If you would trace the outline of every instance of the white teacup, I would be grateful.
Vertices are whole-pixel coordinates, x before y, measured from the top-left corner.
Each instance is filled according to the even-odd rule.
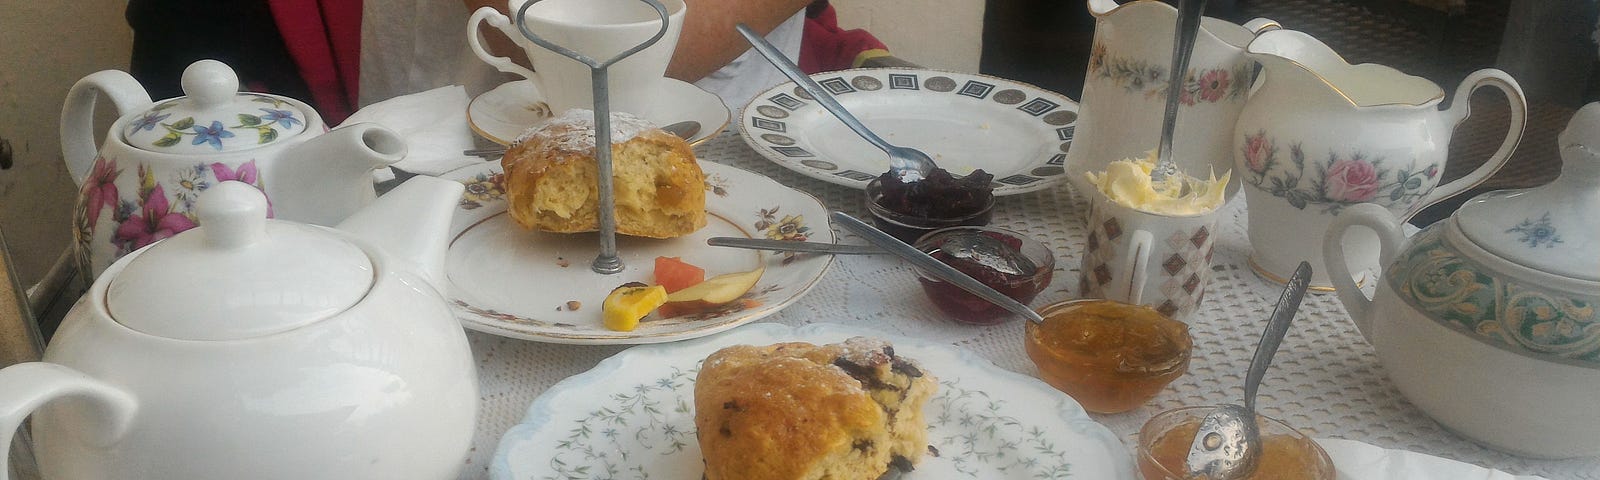
[[[515,74],[531,80],[554,113],[574,108],[593,108],[591,67],[530,42],[508,16],[490,7],[481,7],[469,18],[468,43],[477,56],[500,71]],[[603,62],[647,40],[660,30],[660,16],[651,6],[639,0],[541,0],[529,8],[525,19],[529,30],[550,42]],[[660,0],[668,14],[667,31],[658,42],[608,67],[610,105],[614,110],[641,114],[655,97],[680,35],[686,6],[682,0]],[[485,22],[502,31],[525,51],[536,72],[515,63],[508,58],[491,55],[482,45],[478,28]],[[514,16],[525,0],[508,0],[508,9]]]
[[[1092,195],[1088,224],[1089,230],[1086,247],[1081,256],[1079,292],[1083,297],[1108,299],[1133,304],[1148,305],[1171,318],[1185,322],[1197,310],[1212,273],[1210,262],[1215,241],[1216,209],[1194,216],[1171,216],[1148,213],[1116,203],[1096,191]]]

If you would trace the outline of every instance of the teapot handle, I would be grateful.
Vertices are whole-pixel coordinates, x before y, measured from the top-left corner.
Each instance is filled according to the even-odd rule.
[[[492,7],[481,7],[472,14],[468,22],[468,42],[471,49],[480,59],[502,72],[521,76],[537,83],[538,78],[534,71],[517,64],[507,57],[496,56],[492,54],[483,46],[479,31],[481,25],[485,22],[498,29],[514,39],[521,38],[521,33],[513,26],[509,17]]]
[[[1503,91],[1510,105],[1510,120],[1507,134],[1500,148],[1483,164],[1468,174],[1451,182],[1438,186],[1421,199],[1402,218],[1403,222],[1428,206],[1463,192],[1484,182],[1506,164],[1519,143],[1525,129],[1527,114],[1527,103],[1522,90],[1516,80],[1502,70],[1487,68],[1472,73],[1458,86],[1450,105],[1443,113],[1452,129],[1458,127],[1470,114],[1470,97],[1475,90],[1484,86],[1490,86]]]
[[[40,362],[27,362],[0,369],[0,448],[10,448],[15,433],[26,418],[37,409],[58,398],[73,398],[86,401],[92,416],[103,427],[92,431],[96,436],[89,439],[96,446],[105,446],[114,442],[126,433],[137,410],[137,403],[129,393],[70,368],[56,364]],[[0,480],[10,480],[10,455],[0,455]]]
[[[1384,207],[1369,202],[1351,206],[1342,211],[1331,224],[1323,240],[1324,263],[1329,271],[1330,280],[1334,284],[1339,299],[1364,337],[1371,341],[1372,302],[1355,282],[1346,261],[1343,240],[1351,226],[1362,226],[1372,229],[1379,236],[1379,266],[1388,266],[1405,238],[1401,230],[1402,223]]]
[[[74,84],[69,91],[64,105],[59,127],[62,154],[68,171],[75,183],[82,186],[97,157],[94,135],[94,118],[96,98],[103,93],[113,104],[118,118],[150,107],[153,102],[142,86],[128,73],[116,70],[105,70],[88,75]],[[108,132],[108,140],[118,132]]]

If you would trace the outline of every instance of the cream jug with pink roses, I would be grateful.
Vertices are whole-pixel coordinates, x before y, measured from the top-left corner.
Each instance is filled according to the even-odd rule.
[[[1234,134],[1235,177],[1241,180],[1247,203],[1251,267],[1266,279],[1283,282],[1302,259],[1313,264],[1312,288],[1332,289],[1320,250],[1322,235],[1341,212],[1353,205],[1375,203],[1404,219],[1431,204],[1460,193],[1484,181],[1505,164],[1521,138],[1526,118],[1526,101],[1516,81],[1503,71],[1488,68],[1471,73],[1458,87],[1448,107],[1440,107],[1445,93],[1436,83],[1377,64],[1350,65],[1326,45],[1300,31],[1278,30],[1259,34],[1246,48],[1246,54],[1264,66],[1257,85],[1239,115]],[[1457,180],[1440,185],[1453,129],[1469,116],[1468,100],[1474,90],[1485,85],[1502,90],[1510,103],[1510,123],[1502,144],[1483,165]],[[1374,259],[1378,244],[1371,232],[1354,232],[1345,241],[1349,259]],[[1348,265],[1353,272],[1375,265]]]
[[[96,277],[120,256],[196,226],[195,202],[201,191],[225,181],[241,181],[263,191],[270,201],[269,214],[276,218],[320,225],[334,224],[376,199],[371,170],[402,160],[408,145],[393,131],[374,124],[347,125],[330,131],[310,105],[294,99],[263,93],[241,92],[235,71],[219,61],[201,60],[186,67],[181,80],[186,96],[156,102],[128,73],[112,70],[94,73],[77,82],[68,93],[60,124],[63,155],[68,171],[81,188],[74,211],[74,233],[80,270]],[[109,99],[118,114],[97,153],[93,120],[97,98]]]

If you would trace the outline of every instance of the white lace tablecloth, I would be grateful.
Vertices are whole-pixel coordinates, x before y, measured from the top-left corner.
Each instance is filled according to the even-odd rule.
[[[1287,421],[1314,436],[1357,440],[1384,447],[1436,455],[1518,474],[1540,475],[1552,480],[1600,480],[1600,458],[1553,461],[1525,459],[1484,448],[1447,431],[1404,399],[1389,381],[1370,346],[1362,338],[1332,294],[1309,294],[1261,387],[1258,404],[1264,414]],[[1242,198],[1236,198],[1223,212],[1214,259],[1214,275],[1202,307],[1190,325],[1195,345],[1190,371],[1147,405],[1129,413],[1095,416],[1132,446],[1138,428],[1153,414],[1175,407],[1235,401],[1242,396],[1242,377],[1280,287],[1257,278],[1245,264],[1248,251]],[[1023,351],[1021,320],[993,327],[973,327],[946,321],[924,297],[909,266],[886,256],[841,256],[814,290],[794,304],[765,320],[794,326],[818,322],[859,324],[895,334],[953,343],[988,359],[1003,368],[1034,375],[1038,373]],[[468,332],[481,378],[480,418],[472,451],[460,479],[487,479],[488,464],[503,433],[519,422],[534,399],[556,382],[589,369],[626,346],[578,346],[545,344]],[[1081,217],[1086,200],[1071,193],[1065,182],[1051,190],[999,198],[991,224],[1025,233],[1052,246],[1059,271],[1051,287],[1034,302],[1036,306],[1072,297],[1084,238]],[[696,149],[700,158],[751,170],[817,196],[830,208],[866,218],[862,192],[804,177],[763,159],[745,145],[736,131],[727,131]],[[865,243],[853,235],[836,229],[842,243]]]

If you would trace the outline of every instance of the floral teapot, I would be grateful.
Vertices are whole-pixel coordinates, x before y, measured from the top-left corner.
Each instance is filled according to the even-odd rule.
[[[450,220],[463,189],[459,183],[417,176],[332,229],[267,218],[268,202],[254,186],[232,180],[214,185],[195,202],[199,227],[136,251],[113,263],[69,312],[40,361],[0,369],[0,445],[11,445],[12,435],[31,412],[40,471],[47,480],[133,478],[177,480],[242,479],[339,479],[454,478],[468,453],[477,413],[477,376],[465,335],[441,296],[430,284],[441,280]],[[0,479],[5,476],[7,455],[0,455]]]
[[[1600,395],[1600,215],[1600,113],[1600,104],[1590,104],[1580,109],[1558,139],[1563,162],[1561,177],[1541,188],[1490,192],[1469,201],[1454,214],[1405,240],[1398,216],[1378,204],[1363,203],[1346,209],[1333,223],[1324,240],[1324,253],[1341,301],[1377,353],[1397,388],[1412,402],[1449,429],[1493,447],[1526,456],[1561,458],[1600,455],[1600,417],[1593,408]],[[1372,300],[1355,284],[1347,267],[1345,233],[1354,225],[1377,231],[1383,271]]]
[[[1323,43],[1300,31],[1278,30],[1260,34],[1247,46],[1247,55],[1262,64],[1261,78],[1239,115],[1232,140],[1235,162],[1234,177],[1241,180],[1247,204],[1251,267],[1262,276],[1282,283],[1303,259],[1313,266],[1312,289],[1328,290],[1332,285],[1315,249],[1332,220],[1351,205],[1373,203],[1404,217],[1485,181],[1507,162],[1523,134],[1527,106],[1518,83],[1502,70],[1484,69],[1471,73],[1460,83],[1448,108],[1440,107],[1445,90],[1431,81],[1376,64],[1351,65]],[[1453,129],[1469,116],[1469,96],[1480,87],[1499,88],[1509,101],[1510,121],[1500,147],[1480,167],[1452,182],[1440,184]],[[1350,239],[1351,247],[1366,250],[1357,257],[1370,258],[1377,243],[1368,236]]]
[[[81,269],[96,276],[120,256],[196,225],[195,200],[208,186],[231,180],[250,184],[267,193],[272,217],[329,226],[375,199],[370,171],[403,159],[407,145],[395,132],[373,124],[347,125],[330,132],[315,111],[303,102],[275,95],[239,92],[237,75],[221,61],[201,60],[186,67],[181,80],[186,96],[155,102],[128,73],[112,70],[94,73],[77,82],[69,92],[61,121],[62,152],[69,173],[81,187],[74,213],[75,236]],[[93,122],[95,100],[100,94],[111,100],[120,118],[114,122],[97,155],[95,148]]]

